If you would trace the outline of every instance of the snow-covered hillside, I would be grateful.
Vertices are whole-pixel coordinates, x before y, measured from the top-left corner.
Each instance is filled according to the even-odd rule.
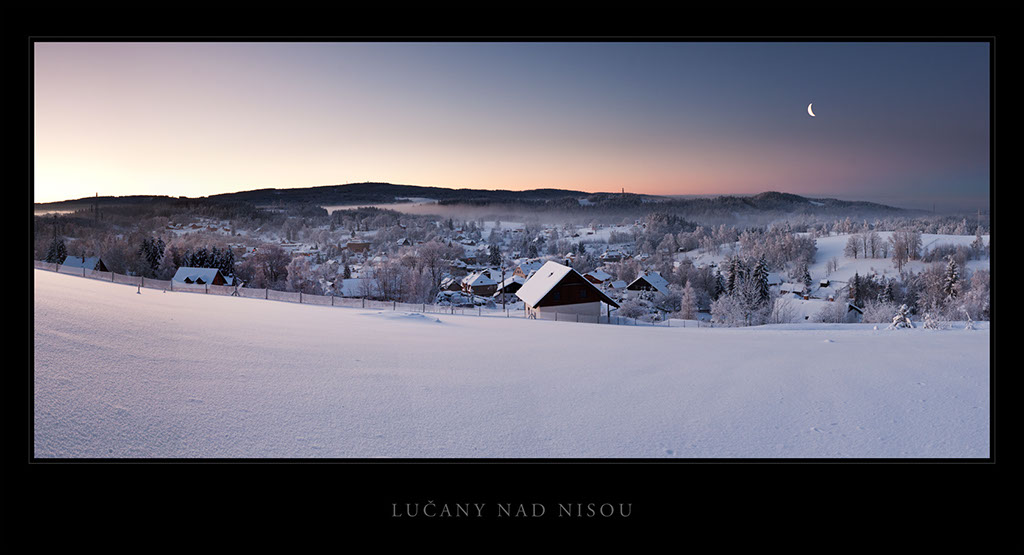
[[[873,330],[871,325],[796,325],[730,329],[635,327],[465,316],[411,314],[149,290],[36,270],[34,298],[35,353],[34,414],[36,457],[427,457],[431,458],[770,457],[987,457],[989,453],[989,331],[983,322],[978,330]]]

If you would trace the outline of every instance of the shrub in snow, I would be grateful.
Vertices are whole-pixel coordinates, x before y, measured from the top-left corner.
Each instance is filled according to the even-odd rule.
[[[892,322],[889,327],[889,329],[914,328],[908,314],[909,309],[906,304],[902,304],[897,310],[897,312],[893,317]]]
[[[741,326],[746,324],[746,316],[747,314],[742,302],[735,295],[724,295],[712,303],[711,309],[712,321],[719,324],[729,326]]]
[[[966,324],[964,329],[967,330],[973,330],[974,328],[973,321],[969,313],[965,308],[964,310],[963,310],[967,318]]]
[[[791,298],[779,297],[773,305],[773,309],[769,317],[769,322],[777,324],[787,323],[791,323],[797,320],[797,314]]]
[[[941,329],[941,325],[931,313],[925,313],[924,318],[924,322],[923,327],[926,329]]]
[[[812,321],[826,323],[842,323],[846,322],[848,308],[845,302],[836,301],[827,303],[812,317]]]
[[[890,302],[879,302],[868,302],[864,309],[861,321],[865,323],[886,323],[891,321],[893,314],[897,312],[898,307],[894,304]]]
[[[647,314],[648,310],[646,306],[637,300],[630,299],[623,302],[615,313],[619,316],[631,318],[639,318]]]

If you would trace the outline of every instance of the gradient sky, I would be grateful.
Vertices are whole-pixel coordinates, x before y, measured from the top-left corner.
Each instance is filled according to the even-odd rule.
[[[989,201],[989,48],[987,43],[288,43],[38,43],[34,55],[35,202],[44,202],[99,195],[159,194],[191,197],[268,187],[301,187],[367,181],[462,188],[508,189],[555,188],[659,194],[743,194],[774,190],[814,196],[871,200],[901,206],[987,208]],[[805,112],[812,101],[816,118]]]

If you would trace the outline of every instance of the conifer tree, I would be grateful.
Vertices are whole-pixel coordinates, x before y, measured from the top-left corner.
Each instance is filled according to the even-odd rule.
[[[756,263],[753,272],[754,287],[756,288],[756,306],[761,307],[765,306],[769,303],[771,294],[768,282],[768,272],[766,264],[763,257]]]
[[[879,298],[878,299],[881,303],[888,304],[893,302],[893,280],[887,280],[885,286],[879,294]]]
[[[63,263],[67,256],[67,250],[64,242],[62,238],[54,237],[48,249],[45,261],[51,263],[55,263],[59,264]]]
[[[897,314],[893,316],[893,320],[888,329],[914,328],[908,314],[909,310],[906,304],[902,304],[898,309]]]
[[[951,299],[956,297],[959,292],[959,270],[953,256],[949,256],[943,284],[942,291],[946,299]]]

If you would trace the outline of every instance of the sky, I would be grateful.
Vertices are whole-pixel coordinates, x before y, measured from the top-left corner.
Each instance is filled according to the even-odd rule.
[[[142,42],[36,42],[34,49],[34,201],[47,202],[93,196],[145,195],[200,196],[253,189],[303,187],[373,181],[440,187],[520,190],[551,187],[596,192],[621,191],[659,195],[750,194],[771,190],[811,196],[876,201],[906,208],[989,208],[990,151],[989,46],[983,42],[729,42],[513,42],[254,43]]]

